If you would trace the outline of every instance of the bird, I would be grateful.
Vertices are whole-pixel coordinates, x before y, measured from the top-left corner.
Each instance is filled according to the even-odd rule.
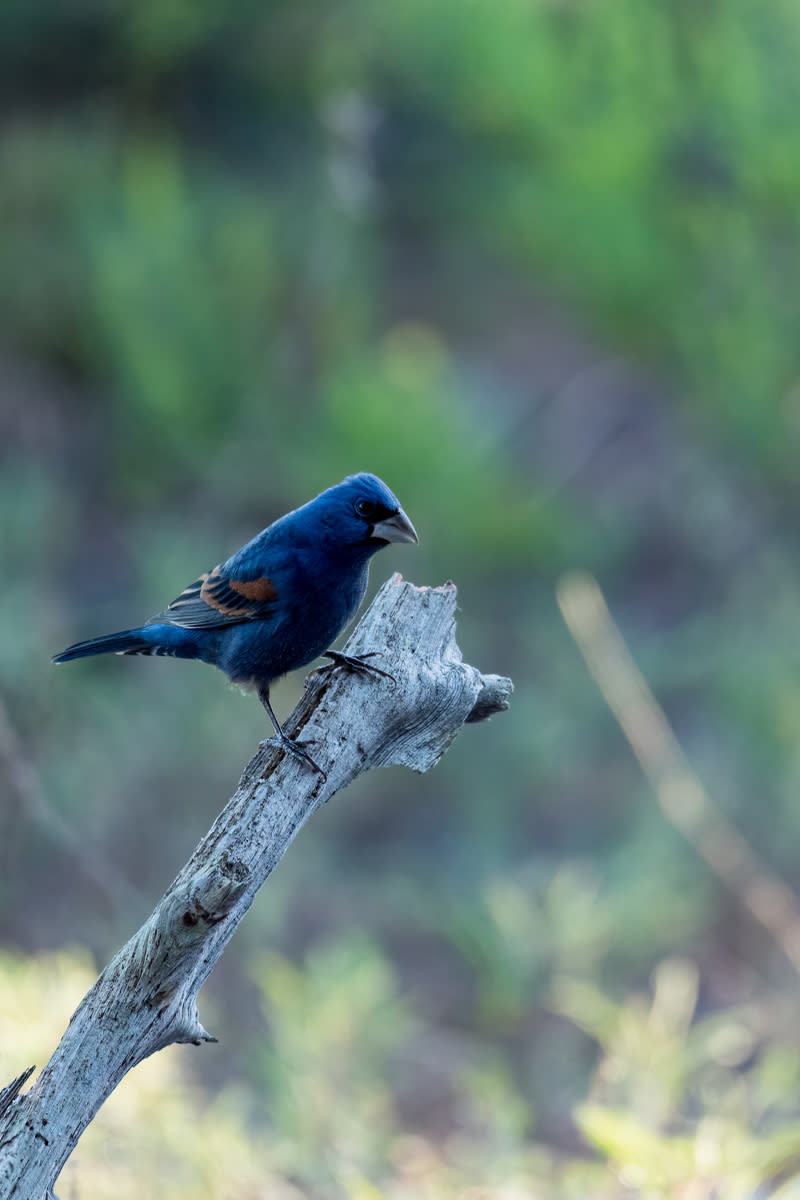
[[[231,682],[254,688],[271,721],[277,741],[291,754],[325,775],[303,747],[288,737],[270,705],[270,687],[275,680],[321,656],[332,660],[323,670],[342,667],[370,675],[388,675],[367,661],[375,653],[348,657],[330,646],[354,617],[365,594],[371,557],[390,543],[419,544],[417,533],[393,492],[375,474],[360,472],[325,490],[305,504],[277,519],[224,561],[186,587],[164,610],[149,618],[142,626],[75,643],[52,658],[56,664],[105,653],[166,656],[203,661],[222,670]]]

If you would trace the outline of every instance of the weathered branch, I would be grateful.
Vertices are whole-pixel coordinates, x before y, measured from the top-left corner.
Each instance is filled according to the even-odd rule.
[[[0,1092],[0,1200],[45,1200],[84,1128],[126,1073],[144,1058],[171,1043],[214,1041],[199,1021],[196,997],[259,889],[310,814],[365,770],[399,763],[423,772],[436,765],[465,721],[480,720],[507,707],[512,681],[496,676],[484,676],[463,661],[455,641],[455,585],[418,589],[395,575],[383,587],[347,645],[350,655],[381,650],[380,667],[394,679],[364,678],[343,670],[311,673],[304,696],[287,724],[287,732],[308,744],[326,779],[273,744],[263,744],[245,771],[235,793],[143,927],[116,955],[81,1003],[50,1062],[28,1092],[20,1094],[26,1074]]]

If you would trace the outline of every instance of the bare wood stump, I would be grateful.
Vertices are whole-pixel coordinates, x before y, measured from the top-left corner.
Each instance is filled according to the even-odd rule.
[[[364,677],[342,669],[311,673],[302,699],[286,725],[288,734],[302,739],[326,774],[325,778],[275,745],[263,743],[245,771],[235,793],[146,922],[111,961],[78,1007],[54,1055],[29,1091],[22,1092],[30,1070],[0,1091],[0,1200],[46,1200],[78,1138],[124,1075],[141,1060],[171,1043],[213,1041],[198,1019],[197,995],[260,888],[311,814],[361,773],[377,766],[404,765],[425,772],[438,762],[464,723],[483,719],[507,708],[512,681],[495,675],[484,676],[463,661],[455,640],[456,587],[450,583],[438,588],[416,588],[396,574],[383,587],[346,646],[351,656],[379,650],[382,657],[371,660],[394,678]]]

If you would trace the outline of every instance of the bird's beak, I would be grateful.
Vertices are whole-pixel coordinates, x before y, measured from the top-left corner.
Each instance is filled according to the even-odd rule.
[[[413,526],[404,511],[400,509],[389,517],[376,523],[373,527],[370,539],[377,539],[392,543],[404,543],[419,544],[419,539]]]

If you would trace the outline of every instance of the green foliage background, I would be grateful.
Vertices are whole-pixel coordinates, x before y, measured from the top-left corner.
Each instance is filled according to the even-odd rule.
[[[139,924],[228,796],[265,726],[258,706],[194,663],[100,660],[53,672],[48,657],[72,640],[136,623],[280,513],[355,469],[376,470],[395,489],[422,536],[421,549],[393,548],[375,561],[373,586],[396,568],[418,583],[459,583],[459,640],[469,661],[515,678],[514,706],[503,718],[465,732],[433,776],[374,773],[316,817],[268,885],[202,997],[202,1017],[222,1043],[201,1053],[182,1049],[138,1069],[106,1107],[68,1167],[78,1196],[461,1198],[798,1196],[797,979],[779,951],[662,816],[572,643],[555,606],[556,581],[573,566],[595,572],[629,643],[707,789],[777,876],[798,888],[800,679],[797,670],[800,377],[797,281],[800,271],[800,11],[792,1],[407,0],[403,3],[227,0],[6,0],[0,8],[0,631],[0,1014],[1,1079],[47,1057],[92,973]],[[279,712],[289,712],[301,684],[293,677],[275,690]]]

